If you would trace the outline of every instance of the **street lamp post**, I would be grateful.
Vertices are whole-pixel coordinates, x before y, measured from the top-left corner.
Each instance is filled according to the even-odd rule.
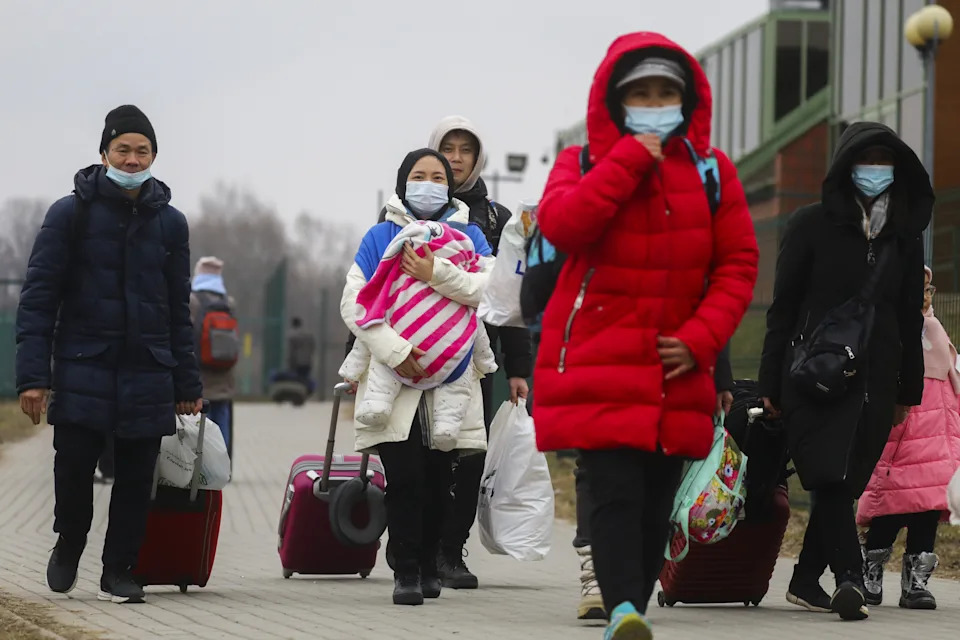
[[[523,181],[522,175],[526,167],[528,158],[526,154],[507,154],[507,164],[508,174],[501,174],[497,169],[491,174],[484,176],[484,180],[492,184],[492,193],[494,201],[499,202],[499,182],[509,182],[518,183]]]
[[[925,106],[923,148],[923,162],[933,185],[934,169],[935,62],[939,45],[952,35],[953,21],[951,14],[944,7],[934,4],[929,4],[910,16],[904,24],[904,34],[908,42],[916,48],[923,59],[925,71]],[[932,218],[924,234],[924,259],[926,264],[932,267],[934,223]]]

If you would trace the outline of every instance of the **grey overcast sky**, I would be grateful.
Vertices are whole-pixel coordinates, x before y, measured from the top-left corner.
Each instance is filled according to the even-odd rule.
[[[105,112],[121,103],[135,103],[149,115],[157,132],[159,154],[153,173],[172,187],[175,204],[191,216],[203,195],[219,180],[249,188],[290,222],[303,209],[319,217],[364,225],[374,217],[379,187],[391,193],[404,152],[423,146],[437,120],[454,112],[471,118],[481,130],[490,159],[487,169],[504,168],[506,152],[529,153],[530,162],[523,185],[501,185],[500,200],[513,210],[518,199],[539,196],[549,170],[539,159],[552,152],[554,133],[583,117],[590,80],[609,43],[622,32],[659,30],[694,52],[767,11],[768,0],[489,0],[466,2],[407,0],[162,0],[145,2],[106,0],[0,0],[0,201],[13,196],[56,198],[70,192],[74,171],[95,161]]]

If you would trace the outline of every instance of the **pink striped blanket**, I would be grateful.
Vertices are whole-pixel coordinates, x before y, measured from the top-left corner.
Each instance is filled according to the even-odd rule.
[[[405,274],[401,268],[404,244],[410,243],[420,257],[425,256],[424,247],[428,246],[436,258],[444,258],[463,270],[473,273],[481,270],[480,261],[470,237],[446,224],[432,221],[417,221],[406,226],[388,246],[375,273],[358,294],[357,326],[363,328],[385,322],[411,344],[427,353],[417,359],[428,375],[413,380],[403,379],[404,384],[421,389],[430,389],[443,384],[464,360],[471,356],[478,328],[476,310],[453,301],[439,294],[429,285]]]

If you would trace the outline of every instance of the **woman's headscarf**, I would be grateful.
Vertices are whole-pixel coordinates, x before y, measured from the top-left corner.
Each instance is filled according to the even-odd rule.
[[[432,156],[436,158],[441,162],[447,177],[447,184],[449,197],[447,207],[442,208],[435,216],[438,217],[452,204],[454,184],[454,174],[451,166],[445,157],[440,153],[428,148],[423,148],[408,153],[401,164],[397,176],[396,193],[408,210],[413,211],[406,199],[406,187],[409,175],[416,163],[425,156]]]

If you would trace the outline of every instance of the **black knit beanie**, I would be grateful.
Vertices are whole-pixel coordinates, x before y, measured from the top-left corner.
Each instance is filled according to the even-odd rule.
[[[443,166],[447,177],[448,192],[452,201],[453,194],[454,176],[451,166],[445,157],[440,153],[432,149],[427,148],[423,148],[407,154],[399,168],[397,176],[396,194],[403,202],[405,206],[410,207],[406,200],[406,186],[410,173],[417,162],[425,156],[432,156],[438,159]]]
[[[102,135],[99,152],[103,152],[107,150],[111,141],[121,135],[128,133],[137,133],[143,135],[149,139],[154,153],[158,150],[156,137],[153,127],[146,115],[138,107],[131,105],[124,105],[116,108],[108,113],[105,119],[105,125]]]

